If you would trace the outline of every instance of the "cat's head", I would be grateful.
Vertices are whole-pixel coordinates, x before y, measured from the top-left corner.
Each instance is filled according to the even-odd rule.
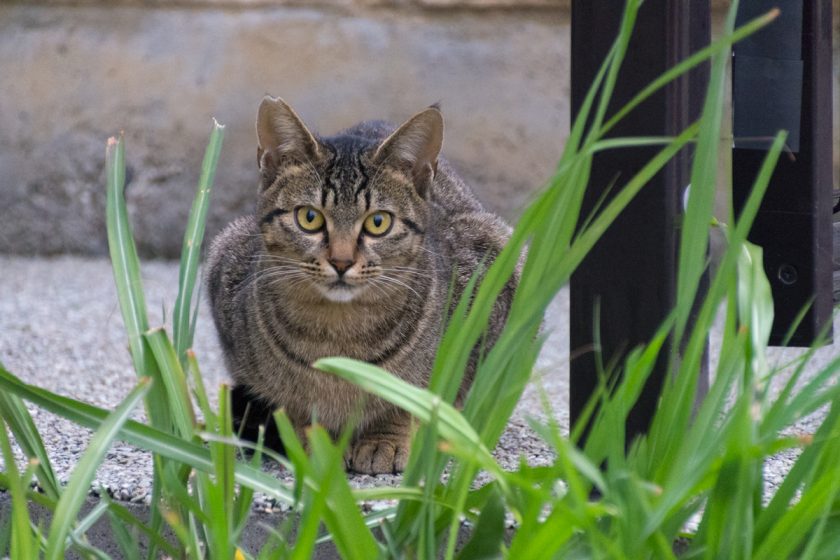
[[[363,132],[319,139],[309,131],[298,116],[282,99],[267,97],[261,103],[257,117],[258,159],[262,178],[260,188],[257,218],[267,251],[266,263],[276,269],[275,280],[335,302],[371,301],[410,289],[417,275],[430,274],[420,263],[429,261],[423,242],[429,218],[429,202],[443,135],[443,119],[437,107],[431,107],[415,115],[384,139]]]

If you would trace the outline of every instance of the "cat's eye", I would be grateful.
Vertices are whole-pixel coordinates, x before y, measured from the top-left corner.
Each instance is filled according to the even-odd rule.
[[[365,219],[364,224],[364,229],[367,234],[377,237],[385,235],[390,229],[392,225],[392,216],[388,212],[380,211],[372,214]]]
[[[321,212],[310,206],[301,206],[295,212],[295,218],[299,227],[306,232],[311,233],[319,231],[324,228],[325,220],[323,215]]]

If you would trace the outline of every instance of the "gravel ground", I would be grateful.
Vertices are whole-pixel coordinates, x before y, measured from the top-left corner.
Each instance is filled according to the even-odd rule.
[[[0,257],[0,360],[6,368],[29,383],[106,408],[113,408],[134,387],[135,375],[131,366],[109,260],[71,257],[29,259],[17,257]],[[118,441],[110,451],[93,484],[94,490],[102,489],[117,499],[145,503],[150,499],[151,469],[150,454]],[[567,397],[568,393],[567,338],[568,299],[564,293],[552,306],[547,324],[551,334],[539,363],[543,387],[554,405],[561,425],[568,426]],[[37,408],[31,408],[32,413],[43,437],[60,480],[65,482],[89,442],[91,432]],[[515,469],[522,455],[535,465],[551,460],[548,449],[527,427],[525,414],[539,410],[539,391],[529,387],[528,393],[500,442],[496,454],[502,466]],[[163,315],[169,317],[177,293],[178,267],[177,262],[148,262],[143,265],[142,274],[152,326],[163,324]],[[202,301],[196,332],[194,347],[207,385],[215,397],[219,384],[228,381],[207,305]],[[351,482],[359,487],[400,483],[400,476],[355,475]],[[257,500],[257,507],[272,508],[272,501]],[[273,473],[283,481],[290,477],[278,470]],[[139,407],[134,416],[139,419],[144,415]]]
[[[34,259],[0,256],[0,359],[5,367],[26,381],[59,393],[104,407],[113,407],[126,395],[136,381],[129,359],[109,261],[70,257]],[[568,293],[564,290],[550,307],[545,323],[549,336],[538,362],[536,381],[529,386],[494,454],[504,467],[514,469],[523,455],[530,464],[544,464],[552,460],[549,449],[527,428],[527,415],[540,415],[540,390],[545,390],[562,430],[568,430]],[[137,502],[149,502],[152,463],[148,454],[118,441],[109,453],[94,482],[94,489],[102,489],[118,499]],[[50,453],[59,478],[66,481],[89,440],[90,432],[38,409],[31,410]],[[173,307],[177,286],[177,262],[148,262],[142,268],[151,325],[159,325]],[[201,306],[194,346],[209,388],[216,387],[227,380],[207,307]],[[790,453],[776,457],[766,465],[771,489],[779,484],[796,456]],[[399,476],[352,476],[352,483],[359,487],[399,483]],[[840,353],[838,342],[819,351],[808,371],[814,374],[821,365]],[[793,433],[812,433],[822,416],[818,414],[794,427]],[[772,349],[771,362],[785,362],[801,351],[794,349]],[[711,334],[711,353],[713,361],[720,341],[719,328]],[[271,501],[257,500],[256,507],[264,509],[276,507]],[[288,477],[277,471],[278,479]]]

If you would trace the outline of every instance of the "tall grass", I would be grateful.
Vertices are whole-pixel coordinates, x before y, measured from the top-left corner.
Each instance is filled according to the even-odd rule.
[[[323,540],[332,540],[343,558],[675,558],[674,541],[687,537],[686,558],[835,558],[840,556],[840,520],[838,509],[840,438],[838,358],[806,382],[801,379],[808,353],[790,367],[790,380],[778,396],[769,392],[770,379],[784,372],[770,367],[766,355],[773,308],[759,250],[745,239],[785,140],[784,132],[775,138],[743,213],[726,228],[728,247],[694,322],[689,322],[698,279],[705,269],[723,101],[723,80],[731,43],[771,21],[773,12],[734,31],[734,1],[724,37],[672,69],[611,117],[606,112],[641,2],[628,0],[619,34],[577,115],[554,177],[519,221],[510,242],[479,282],[473,283],[456,310],[442,339],[428,388],[416,388],[374,366],[342,358],[326,358],[315,364],[328,375],[337,375],[409,411],[421,423],[401,487],[354,491],[342,469],[349,433],[334,442],[316,425],[302,443],[281,410],[275,416],[288,456],[276,456],[259,445],[249,461],[236,451],[243,445],[232,432],[230,392],[223,386],[216,407],[210,403],[191,344],[195,326],[197,265],[223,129],[215,123],[184,241],[172,339],[164,329],[149,329],[137,257],[124,200],[124,140],[108,140],[108,233],[115,278],[138,384],[113,413],[25,384],[0,366],[0,448],[6,465],[0,483],[11,495],[11,518],[0,526],[0,552],[15,558],[60,557],[70,550],[89,558],[108,557],[85,539],[87,529],[107,515],[123,558],[140,558],[140,540],[147,545],[146,557],[223,558],[309,558]],[[691,191],[682,229],[676,309],[649,343],[632,350],[618,367],[622,379],[611,388],[603,384],[568,438],[551,418],[530,423],[555,453],[551,465],[504,471],[491,454],[528,381],[543,340],[538,331],[545,309],[598,239],[645,184],[689,143],[694,145]],[[674,138],[603,138],[620,118],[671,79],[712,58],[712,73],[702,117]],[[81,519],[78,513],[95,469],[115,437],[148,450],[155,457],[151,516],[146,523],[107,498]],[[643,144],[660,144],[662,149],[589,220],[580,219],[581,203],[595,152]],[[57,481],[24,400],[95,430],[94,442],[63,489]],[[528,245],[527,259],[506,327],[497,344],[480,361],[477,377],[461,411],[451,406],[472,348],[481,338],[494,302]],[[627,444],[626,418],[670,337],[681,354],[669,357],[672,366],[648,434]],[[261,550],[245,550],[242,543],[255,491],[293,506],[297,520],[273,529]],[[710,391],[696,412],[691,413],[705,340],[719,310],[724,309],[724,338]],[[763,465],[768,456],[792,447],[803,451],[773,499],[764,501]],[[781,435],[785,428],[825,406],[831,410],[813,438],[792,439]],[[262,459],[279,462],[296,475],[290,488],[260,470]],[[397,500],[397,507],[363,514],[357,502],[371,497]],[[53,511],[49,529],[35,524],[26,507],[34,501]],[[6,426],[29,461],[22,471],[15,464]],[[144,396],[148,423],[127,420],[131,408]],[[466,520],[472,528],[470,540],[459,549],[457,541]],[[489,472],[493,481],[478,488],[476,474]],[[584,446],[578,441],[583,424],[592,426]],[[34,477],[41,493],[29,487]]]

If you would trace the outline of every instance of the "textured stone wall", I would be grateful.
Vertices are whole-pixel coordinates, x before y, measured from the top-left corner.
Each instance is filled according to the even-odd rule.
[[[258,103],[266,92],[286,98],[316,131],[329,135],[362,119],[379,118],[398,121],[439,100],[447,122],[444,152],[491,207],[513,217],[550,174],[568,128],[568,27],[563,10],[541,10],[538,14],[503,11],[450,13],[383,9],[339,10],[287,7],[243,9],[152,8],[138,6],[36,6],[23,4],[0,7],[0,123],[0,252],[106,254],[103,163],[106,138],[125,130],[130,182],[126,195],[142,252],[165,257],[176,256],[213,116],[227,126],[209,221],[210,235],[233,217],[252,209],[257,178],[254,124]]]
[[[398,122],[431,103],[441,101],[446,121],[444,152],[488,206],[513,219],[550,175],[567,133],[569,121],[569,0],[104,0],[44,0],[0,5],[0,253],[37,254],[75,253],[101,255],[108,253],[104,222],[104,149],[106,137],[125,130],[130,181],[126,197],[142,253],[164,257],[177,256],[212,117],[228,126],[207,226],[211,236],[233,217],[252,209],[256,183],[254,117],[263,94],[281,95],[294,106],[312,128],[327,135],[364,119],[383,118]]]

